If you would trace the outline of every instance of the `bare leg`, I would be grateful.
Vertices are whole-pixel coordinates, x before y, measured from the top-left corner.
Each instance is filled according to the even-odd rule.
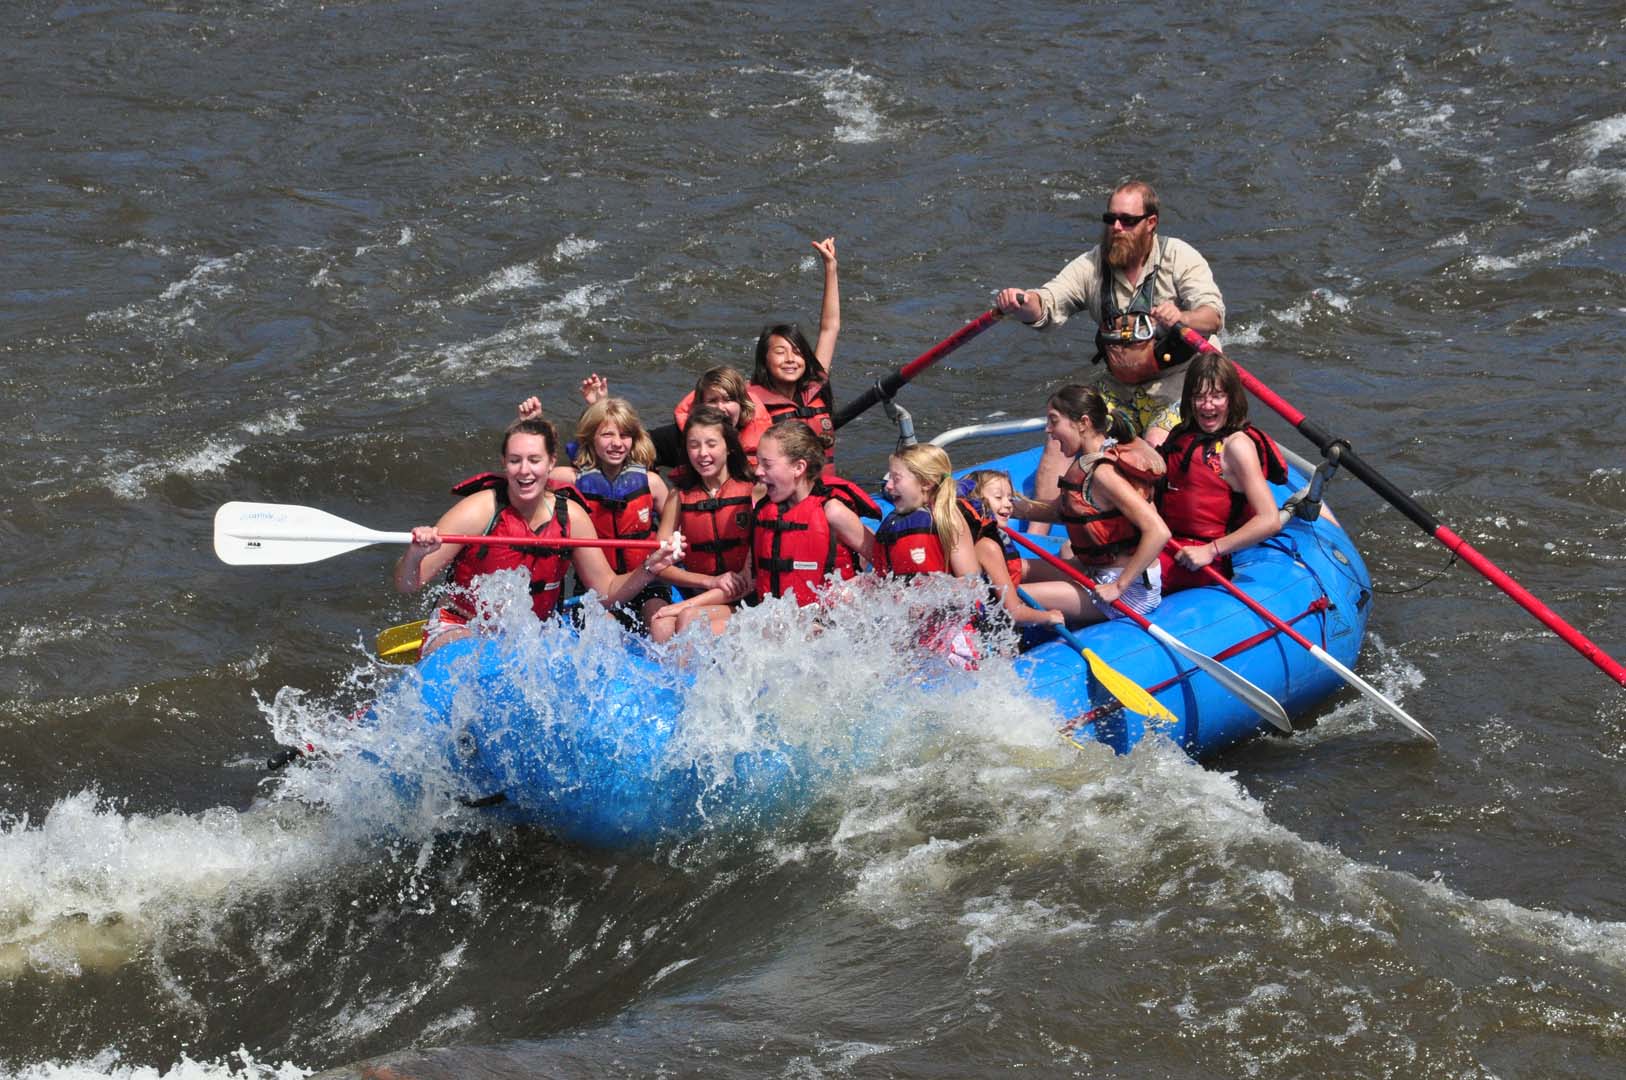
[[[1091,594],[1081,586],[1069,580],[1023,582],[1023,588],[1043,607],[1061,612],[1068,626],[1074,628],[1095,622],[1102,621],[1105,617],[1095,605]]]

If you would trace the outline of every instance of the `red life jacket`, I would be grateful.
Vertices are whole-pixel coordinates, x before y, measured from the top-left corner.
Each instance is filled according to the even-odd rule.
[[[835,437],[831,398],[827,381],[818,381],[808,386],[803,392],[801,401],[797,401],[770,388],[757,385],[752,386],[760,398],[761,406],[770,419],[770,424],[787,419],[799,419],[806,423],[825,446],[825,479],[833,472]]]
[[[742,448],[752,469],[756,466],[757,450],[761,435],[775,422],[762,395],[763,389],[751,383],[746,390],[754,406],[752,419],[737,430]],[[673,415],[680,432],[684,430],[694,408],[694,394],[691,390],[674,408]]]
[[[475,618],[472,586],[476,579],[488,573],[519,567],[529,569],[533,612],[540,619],[546,619],[558,605],[561,584],[572,563],[570,549],[524,546],[464,545],[447,569],[447,581],[457,587],[448,604],[453,612],[467,619]],[[490,536],[555,538],[569,536],[569,500],[563,492],[556,496],[553,516],[536,531],[508,503],[506,476],[485,472],[454,485],[453,494],[466,495],[482,490],[494,490],[496,511],[481,534]]]
[[[1078,455],[1058,484],[1062,491],[1057,514],[1066,526],[1075,559],[1085,565],[1106,565],[1137,545],[1140,531],[1117,509],[1101,510],[1090,498],[1090,487],[1096,470],[1107,463],[1115,468],[1148,503],[1152,502],[1165,469],[1161,455],[1137,436],[1127,444],[1108,446],[1096,455]]]
[[[752,540],[755,592],[761,598],[793,593],[799,605],[804,606],[817,602],[813,587],[823,584],[828,574],[836,567],[838,543],[825,515],[826,494],[816,490],[789,509],[765,497],[756,504]]]
[[[1232,490],[1222,473],[1224,440],[1238,428],[1209,434],[1194,429],[1177,431],[1160,449],[1167,463],[1166,484],[1160,499],[1162,516],[1176,538],[1212,541],[1229,534],[1254,515],[1243,493]],[[1267,480],[1280,485],[1288,478],[1282,455],[1269,435],[1247,423],[1241,429],[1254,443]]]
[[[678,529],[685,535],[686,549],[683,563],[684,569],[701,574],[714,575],[743,569],[749,553],[753,519],[751,483],[729,477],[714,497],[696,477],[675,489],[680,502]]]
[[[598,468],[579,472],[575,486],[600,537],[619,539],[647,539],[655,534],[657,523],[647,468],[628,462],[611,482]],[[647,553],[622,549],[605,549],[605,554],[616,574],[625,573]]]
[[[879,521],[884,515],[879,505],[859,485],[828,471],[818,482],[815,489],[845,505],[861,518],[869,518]],[[852,579],[860,570],[858,553],[847,545],[838,541],[836,567],[842,579]]]

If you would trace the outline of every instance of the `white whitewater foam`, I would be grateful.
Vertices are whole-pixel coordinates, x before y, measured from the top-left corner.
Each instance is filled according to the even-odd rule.
[[[852,143],[867,143],[877,141],[887,134],[885,122],[876,102],[877,80],[850,67],[843,69],[828,69],[812,72],[807,75],[819,88],[825,104],[837,117],[840,122],[834,130],[837,141]]]
[[[233,463],[246,447],[246,444],[224,437],[206,440],[201,446],[179,452],[167,458],[138,465],[110,477],[108,485],[115,495],[132,500],[143,498],[152,486],[168,476],[201,476],[217,473]]]
[[[22,1066],[14,1071],[0,1069],[0,1080],[298,1080],[313,1075],[313,1071],[285,1061],[276,1065],[258,1062],[246,1048],[241,1048],[225,1060],[196,1061],[184,1054],[173,1066],[163,1068],[125,1063],[117,1050],[107,1050],[89,1059],[68,1063],[41,1063]]]
[[[1534,247],[1512,256],[1505,257],[1499,256],[1477,255],[1470,262],[1470,268],[1477,272],[1501,272],[1553,260],[1573,250],[1590,245],[1596,234],[1596,230],[1589,227],[1578,232]]]
[[[572,235],[566,237],[557,244],[552,255],[553,259],[557,262],[575,259],[596,250],[601,246],[600,242],[594,240],[579,238]]]
[[[499,270],[489,276],[476,288],[454,296],[454,302],[461,305],[490,296],[538,288],[544,283],[534,262],[525,262]]]

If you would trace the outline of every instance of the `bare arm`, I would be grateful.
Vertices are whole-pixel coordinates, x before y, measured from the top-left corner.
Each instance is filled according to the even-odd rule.
[[[837,540],[856,551],[867,565],[873,567],[875,559],[875,537],[854,512],[844,504],[834,499],[827,499],[824,504],[826,518]]]
[[[831,376],[836,342],[840,328],[840,304],[835,237],[831,236],[812,243],[823,262],[824,285],[819,332],[815,348],[815,355],[824,372],[823,379],[828,380]]]
[[[627,573],[615,575],[602,550],[589,547],[573,548],[573,563],[578,579],[589,588],[599,593],[609,604],[631,600],[642,589],[655,580],[659,572],[668,568],[681,557],[682,549],[681,533],[663,540],[661,547],[648,555],[642,564]],[[571,513],[571,536],[597,539],[597,532],[586,513]]]
[[[655,511],[664,518],[665,508],[669,501],[668,497],[669,489],[664,479],[654,472],[652,466],[648,472],[648,482]]]
[[[1035,624],[1044,625],[1058,624],[1064,621],[1063,615],[1056,611],[1043,611],[1030,607],[1021,600],[1011,579],[1000,543],[991,537],[985,537],[977,541],[975,548],[978,563],[996,594],[1000,597],[1002,606],[1016,623],[1023,625]]]
[[[946,554],[950,572],[957,577],[965,577],[975,575],[979,569],[979,560],[975,549],[977,545],[963,520],[960,532],[954,547]]]
[[[1013,496],[1013,516],[1031,522],[1054,523],[1060,520],[1056,502],[1036,500],[1020,493]]]
[[[1153,505],[1142,498],[1132,485],[1111,466],[1105,464],[1094,473],[1096,490],[1105,509],[1118,509],[1140,532],[1139,540],[1117,581],[1100,585],[1096,591],[1097,596],[1109,603],[1118,598],[1126,584],[1143,574],[1155,561],[1172,534]]]
[[[481,491],[467,496],[452,507],[432,526],[420,526],[412,529],[413,540],[395,565],[393,577],[395,587],[400,592],[409,594],[417,591],[443,571],[462,549],[463,545],[441,543],[439,534],[467,535],[480,533],[495,512],[495,492]]]
[[[1177,557],[1181,563],[1195,570],[1208,565],[1223,556],[1253,545],[1279,532],[1283,523],[1263,470],[1255,444],[1245,433],[1237,432],[1227,437],[1222,449],[1224,474],[1229,485],[1245,497],[1254,515],[1234,531],[1208,544],[1183,548]]]

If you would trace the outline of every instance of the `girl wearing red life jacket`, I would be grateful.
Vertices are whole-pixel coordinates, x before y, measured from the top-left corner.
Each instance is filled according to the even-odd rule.
[[[831,572],[838,570],[837,551],[842,544],[852,548],[864,562],[873,563],[875,557],[874,536],[844,501],[827,495],[818,480],[824,457],[824,444],[805,423],[793,420],[777,423],[764,434],[759,444],[757,479],[766,492],[754,508],[751,550],[751,582],[756,599],[790,595],[803,606],[818,602],[818,592]],[[714,589],[657,613],[656,618],[681,617],[687,611],[726,604],[734,598],[721,589]],[[726,624],[726,615],[709,612],[715,633]]]
[[[619,539],[647,539],[655,534],[668,493],[665,482],[651,470],[655,458],[653,446],[634,408],[623,398],[605,397],[588,406],[578,422],[574,488],[579,493],[599,535]],[[655,582],[621,608],[632,617],[622,619],[634,630],[646,625],[650,615],[669,601],[669,590]],[[619,548],[609,551],[611,568],[620,574],[636,563],[638,553]],[[589,587],[578,579],[577,595],[587,592]]]
[[[1008,474],[999,470],[984,469],[966,474],[959,482],[970,510],[981,520],[974,550],[993,599],[1017,625],[1052,625],[1064,621],[1059,611],[1034,609],[1021,600],[1015,587],[1022,584],[1025,564],[1019,551],[1005,535],[1013,509],[1014,489]]]
[[[1209,353],[1194,358],[1185,378],[1181,404],[1182,421],[1160,449],[1167,463],[1166,483],[1160,497],[1160,509],[1174,536],[1160,555],[1164,591],[1169,592],[1209,583],[1201,568],[1212,565],[1227,577],[1232,576],[1230,554],[1279,533],[1285,520],[1276,505],[1268,482],[1286,482],[1286,466],[1273,440],[1248,422],[1248,397],[1234,366],[1224,355]]]
[[[1046,431],[1071,461],[1055,501],[1047,503],[1019,497],[1016,510],[1029,520],[1065,522],[1074,559],[1098,584],[1092,594],[1046,563],[1033,564],[1028,590],[1043,606],[1061,611],[1070,627],[1122,614],[1110,605],[1118,599],[1145,615],[1161,602],[1161,575],[1157,557],[1171,533],[1153,505],[1156,484],[1164,469],[1158,453],[1133,434],[1123,417],[1110,411],[1105,397],[1095,388],[1074,384],[1062,388],[1048,402]]]
[[[833,474],[835,437],[832,394],[830,384],[836,340],[841,326],[835,238],[812,243],[824,264],[824,291],[817,345],[811,346],[796,324],[775,324],[764,329],[757,342],[752,383],[756,387],[771,423],[789,419],[803,420],[821,441],[825,455],[820,471]]]
[[[632,598],[681,555],[681,540],[668,541],[628,571],[617,574],[599,549],[463,545],[441,543],[440,534],[597,537],[591,518],[547,487],[558,441],[553,426],[543,419],[516,420],[505,432],[502,443],[503,484],[484,485],[455,504],[433,525],[413,528],[412,541],[396,565],[393,584],[403,593],[413,593],[446,570],[460,591],[429,620],[422,652],[426,655],[442,644],[473,632],[467,624],[478,615],[470,590],[482,574],[517,567],[530,571],[533,611],[543,618],[555,609],[560,584],[568,568],[611,603]]]
[[[749,563],[755,502],[760,495],[747,468],[734,422],[724,410],[704,404],[690,415],[684,428],[689,467],[673,474],[673,487],[662,516],[659,533],[662,540],[680,531],[686,540],[685,561],[661,574],[663,579],[691,598],[718,589],[728,598],[727,603],[691,608],[678,615],[655,615],[650,625],[652,640],[665,642],[698,617],[711,619],[718,634],[735,604],[751,590]]]

